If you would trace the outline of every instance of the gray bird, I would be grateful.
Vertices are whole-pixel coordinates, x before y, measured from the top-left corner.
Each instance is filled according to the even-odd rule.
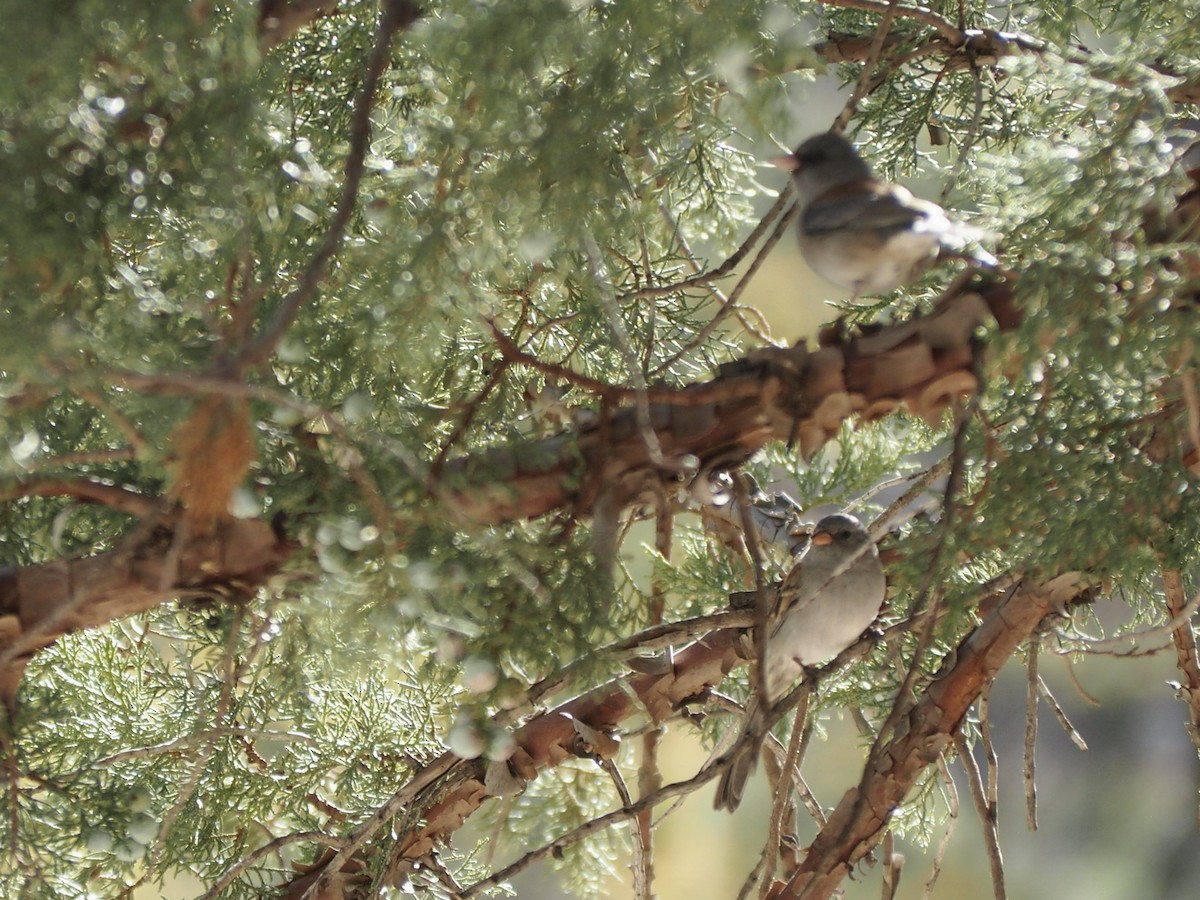
[[[764,664],[766,697],[751,703],[735,754],[722,775],[714,800],[714,808],[734,810],[740,802],[747,779],[756,765],[769,707],[779,700],[805,667],[827,661],[855,642],[877,617],[885,596],[885,577],[874,542],[857,518],[842,513],[825,516],[817,524],[808,547],[780,586],[777,606],[768,622]],[[756,736],[752,739],[744,739],[748,733]]]
[[[799,238],[801,253],[812,269],[831,282],[854,292],[854,301],[864,294],[886,293],[916,278],[922,268],[942,253],[966,256],[989,268],[999,265],[995,257],[973,244],[988,235],[980,229],[948,217],[940,205],[914,197],[906,188],[879,180],[847,139],[830,132],[809,138],[791,154],[774,159],[775,165],[792,173],[800,207]]]

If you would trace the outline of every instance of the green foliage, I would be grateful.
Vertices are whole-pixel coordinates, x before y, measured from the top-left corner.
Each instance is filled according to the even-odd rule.
[[[817,4],[445,0],[396,40],[377,103],[358,203],[336,260],[269,363],[248,376],[257,454],[238,513],[274,518],[303,548],[268,588],[235,604],[198,591],[168,608],[64,639],[34,657],[4,747],[15,772],[0,882],[7,893],[116,896],[129,884],[191,870],[210,883],[269,837],[312,829],[348,834],[456,733],[496,755],[510,735],[488,717],[520,701],[531,684],[573,663],[570,690],[585,690],[625,670],[593,650],[651,624],[659,598],[667,621],[714,611],[751,583],[746,562],[689,517],[678,519],[670,558],[634,549],[645,534],[632,531],[610,573],[589,524],[572,516],[488,527],[462,522],[434,476],[447,458],[552,435],[567,426],[548,406],[594,416],[601,404],[584,390],[501,357],[485,319],[538,359],[614,385],[697,380],[751,344],[740,329],[695,341],[719,305],[705,290],[636,300],[630,294],[727,258],[754,220],[763,145],[827,127],[796,100],[820,70],[808,26],[872,35],[879,15]],[[42,478],[85,478],[160,498],[170,485],[171,435],[204,391],[196,386],[276,314],[326,236],[342,190],[352,113],[376,30],[377,3],[350,0],[265,56],[255,40],[256,4],[0,3],[0,82],[0,488]],[[892,71],[862,102],[850,128],[884,175],[944,175],[948,203],[998,232],[1025,321],[1011,336],[989,335],[982,393],[964,432],[963,489],[944,517],[906,523],[885,625],[900,621],[933,589],[950,610],[934,634],[934,650],[952,646],[971,622],[979,583],[1002,571],[1084,571],[1106,582],[1139,622],[1159,619],[1158,569],[1193,566],[1200,543],[1194,476],[1177,456],[1147,451],[1182,373],[1195,374],[1195,311],[1181,304],[1174,256],[1195,246],[1154,244],[1140,228],[1146,208],[1167,209],[1181,186],[1173,138],[1187,111],[1167,98],[1174,76],[1197,72],[1193,3],[1061,2],[962,6],[965,26],[1027,31],[1046,51],[944,70],[937,54]],[[748,467],[765,487],[783,486],[807,508],[853,503],[951,433],[898,416],[843,433],[809,464],[774,446]],[[121,513],[59,496],[0,503],[0,562],[16,567],[111,550],[131,526]],[[613,807],[612,779],[584,760],[547,773],[509,807],[487,811],[526,850]],[[816,719],[853,707],[880,722],[916,648],[909,634],[821,686]],[[580,894],[601,894],[627,835],[609,830],[571,850],[561,865]],[[304,842],[259,861],[231,891],[255,897],[316,851]],[[902,831],[924,841],[939,808],[931,779],[897,818]],[[484,874],[476,849],[457,847],[442,858],[464,880]],[[929,41],[923,23],[899,16],[890,30],[905,52]],[[907,312],[947,280],[941,268],[897,302]],[[1113,35],[1115,50],[1101,57],[1075,51],[1095,31]],[[931,124],[950,137],[946,153],[926,147]],[[780,548],[767,549],[771,578],[790,564]]]

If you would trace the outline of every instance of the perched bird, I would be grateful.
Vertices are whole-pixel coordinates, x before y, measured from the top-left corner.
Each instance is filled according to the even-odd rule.
[[[987,236],[985,231],[950,218],[938,204],[916,198],[906,188],[879,180],[849,141],[837,134],[823,133],[807,139],[791,154],[774,159],[776,165],[792,173],[800,207],[799,238],[801,252],[813,270],[831,282],[853,291],[855,301],[864,294],[886,293],[914,279],[926,264],[942,253],[964,255],[985,266],[998,266],[996,258],[972,243]]]
[[[778,605],[767,623],[768,633],[763,661],[766,696],[751,704],[734,756],[724,771],[715,796],[714,807],[733,811],[740,802],[747,778],[756,765],[769,707],[780,699],[804,668],[830,659],[855,642],[877,617],[885,596],[885,578],[876,547],[861,523],[853,516],[839,513],[823,517],[817,524],[808,547],[779,588]]]

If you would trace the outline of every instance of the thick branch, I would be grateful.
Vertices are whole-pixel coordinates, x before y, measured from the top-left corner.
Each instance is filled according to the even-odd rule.
[[[945,73],[995,65],[1001,58],[1017,55],[1059,55],[1068,62],[1094,68],[1102,66],[1105,58],[1093,56],[1086,48],[1073,48],[1067,52],[1028,35],[991,29],[946,30],[927,22],[942,32],[912,47],[912,36],[907,34],[892,34],[885,41],[884,56],[893,48],[902,50],[905,59],[909,61],[927,56],[939,58],[941,70]],[[869,57],[874,34],[830,33],[827,40],[814,45],[812,49],[822,59],[830,63],[865,62]],[[1162,65],[1146,66],[1147,77],[1154,78],[1161,76],[1180,79],[1179,83],[1165,88],[1165,95],[1176,104],[1192,104],[1200,101],[1200,80],[1179,74]],[[1130,79],[1106,73],[1101,69],[1094,74],[1119,87],[1133,86]],[[854,6],[866,5],[871,0],[855,0]],[[885,9],[888,4],[880,3],[880,7]],[[841,2],[832,5],[851,5]]]
[[[464,516],[487,524],[537,516],[569,506],[577,516],[588,513],[602,493],[621,504],[661,493],[662,482],[678,482],[682,473],[693,476],[741,464],[770,441],[795,441],[808,459],[852,416],[866,422],[890,414],[903,405],[922,417],[937,419],[949,403],[977,387],[972,370],[975,331],[995,319],[1003,330],[1017,324],[1008,283],[997,283],[946,298],[932,313],[898,324],[873,328],[858,336],[835,335],[813,351],[802,342],[791,348],[765,348],[723,367],[714,380],[677,389],[651,388],[649,416],[655,442],[648,442],[631,405],[574,434],[565,434],[519,446],[507,446],[451,461],[444,469],[444,494]],[[660,446],[665,465],[654,465],[647,444]]]
[[[1070,572],[1042,585],[1021,585],[947,656],[942,669],[881,752],[876,770],[865,772],[859,785],[848,790],[808,850],[804,862],[776,898],[821,898],[830,897],[856,863],[863,859],[878,841],[891,816],[927,766],[936,765],[939,757],[950,748],[967,712],[1017,647],[1032,634],[1042,620],[1088,590],[1084,577]]]
[[[664,721],[687,699],[701,695],[705,689],[720,682],[731,669],[745,661],[737,645],[737,630],[723,629],[706,636],[674,656],[669,671],[611,682],[534,718],[514,734],[518,748],[507,763],[492,764],[508,770],[490,773],[481,760],[464,761],[447,752],[423,768],[394,798],[360,827],[340,851],[322,860],[318,866],[293,880],[283,894],[288,897],[325,896],[324,891],[337,880],[339,871],[345,864],[356,864],[354,854],[377,830],[411,804],[428,809],[420,816],[421,824],[401,834],[391,855],[395,863],[388,873],[389,882],[402,877],[409,868],[450,838],[484,801],[505,789],[499,784],[515,786],[535,777],[539,771],[578,756],[608,756],[619,744],[608,736],[621,722],[635,714],[647,712],[654,721]]]
[[[226,520],[205,533],[189,536],[189,529],[167,518],[135,529],[112,551],[82,558],[63,559],[39,565],[0,568],[0,697],[12,705],[24,669],[33,653],[67,633],[96,626],[152,608],[177,596],[183,591],[230,589],[242,592],[253,590],[275,571],[294,549],[265,522],[257,520]]]

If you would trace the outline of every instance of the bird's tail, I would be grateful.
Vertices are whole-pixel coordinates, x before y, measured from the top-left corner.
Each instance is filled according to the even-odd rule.
[[[718,810],[727,810],[732,813],[741,802],[749,775],[756,769],[758,753],[758,745],[756,741],[742,743],[735,751],[720,778],[714,798],[714,808]]]
[[[961,221],[951,220],[950,225],[941,236],[941,251],[938,258],[950,257],[968,260],[986,268],[999,268],[1000,264],[996,257],[981,246],[981,242],[994,242],[1001,238],[1000,234]]]

